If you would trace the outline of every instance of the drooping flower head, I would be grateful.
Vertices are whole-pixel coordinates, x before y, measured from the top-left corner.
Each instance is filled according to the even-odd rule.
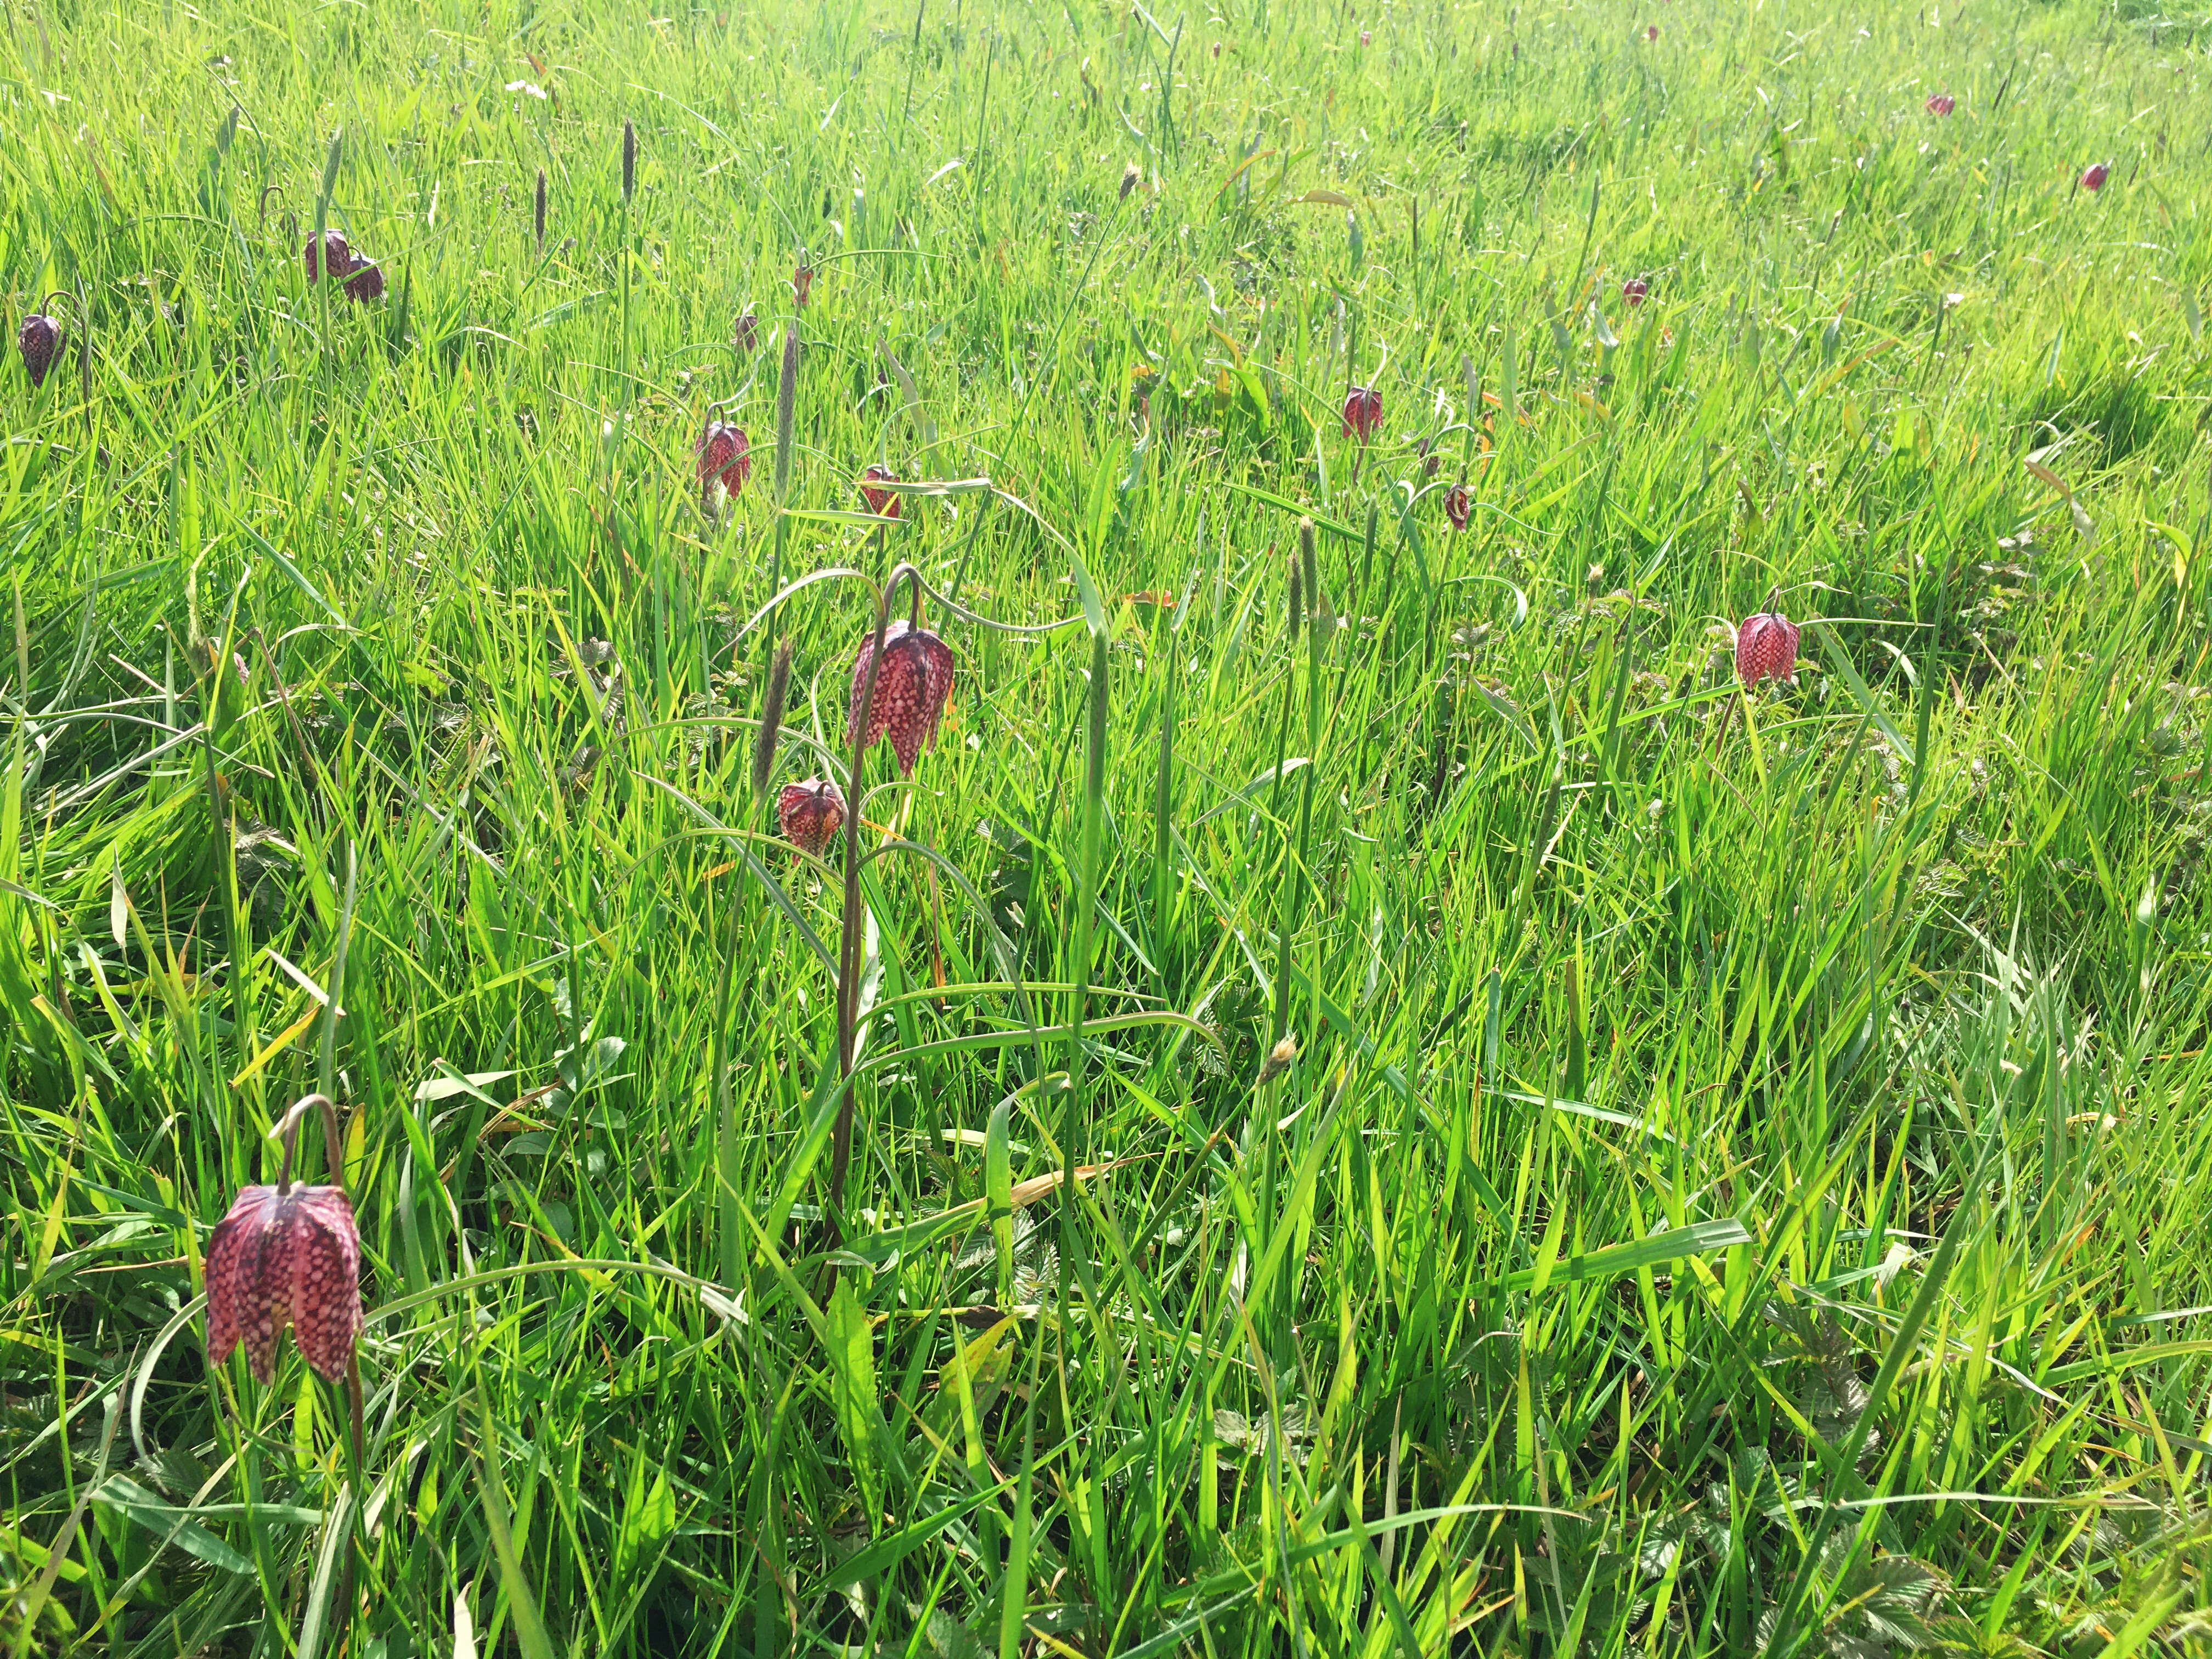
[[[41,386],[62,346],[64,336],[62,326],[52,316],[39,313],[27,313],[19,327],[18,349],[33,386]]]
[[[1343,407],[1342,427],[1344,435],[1356,437],[1361,443],[1370,441],[1382,420],[1382,402],[1379,393],[1370,387],[1354,386],[1349,391]]]
[[[873,630],[863,635],[853,672],[847,738],[864,750],[872,747],[888,732],[902,776],[911,775],[924,742],[933,741],[953,680],[954,658],[950,647],[936,635],[903,618],[890,623],[884,635],[883,652],[872,699],[867,699],[865,727],[861,724],[870,665],[876,652]]]
[[[319,239],[310,234],[303,247],[303,262],[307,282],[312,284],[319,281],[325,267],[336,275],[343,276],[352,267],[353,257],[346,237],[337,229],[326,229]]]
[[[365,257],[356,255],[347,266],[343,290],[348,298],[358,303],[364,303],[381,299],[386,290],[386,278],[380,267]]]
[[[844,824],[846,808],[844,796],[834,780],[810,779],[784,786],[779,793],[777,806],[779,825],[784,836],[799,850],[819,858]]]
[[[1645,38],[1648,42],[1656,42],[1659,36],[1659,29],[1656,24],[1647,25],[1645,32]]]
[[[2110,167],[2106,162],[2100,161],[2091,165],[2081,173],[2079,182],[2081,188],[2094,192],[2102,190],[2109,177]]]
[[[792,283],[796,307],[803,309],[807,303],[815,272],[811,265],[803,261],[793,270]]]
[[[345,1194],[336,1186],[246,1186],[210,1238],[205,1258],[210,1361],[220,1364],[243,1341],[252,1376],[264,1385],[273,1380],[278,1334],[289,1322],[303,1359],[321,1376],[336,1382],[346,1375],[363,1318],[359,1283],[359,1238],[354,1213]]]
[[[1747,690],[1766,678],[1794,682],[1801,629],[1782,614],[1764,612],[1747,617],[1736,630],[1735,664],[1740,680]]]
[[[899,491],[871,487],[870,481],[896,482],[888,468],[879,465],[871,465],[864,471],[859,490],[868,510],[878,516],[896,519],[901,517],[901,500]]]
[[[1632,308],[1643,304],[1649,295],[1649,282],[1642,276],[1633,276],[1624,281],[1621,289],[1621,295],[1625,304]]]
[[[748,356],[757,349],[758,327],[757,318],[750,307],[736,319],[732,331],[732,345],[739,351]]]
[[[726,492],[733,496],[741,491],[749,478],[751,465],[749,438],[743,428],[718,420],[710,420],[695,443],[698,483],[707,492],[718,479]]]
[[[1455,483],[1445,495],[1445,510],[1455,531],[1464,532],[1469,521],[1473,502],[1471,494],[1465,483]]]
[[[1940,117],[1949,117],[1955,110],[1955,98],[1948,93],[1937,93],[1930,95],[1926,100],[1924,106],[1929,113]]]

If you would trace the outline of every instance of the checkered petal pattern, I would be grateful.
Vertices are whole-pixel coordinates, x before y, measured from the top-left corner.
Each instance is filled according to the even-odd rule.
[[[354,1213],[344,1193],[337,1187],[295,1184],[285,1192],[267,1185],[246,1186],[210,1238],[205,1257],[209,1358],[221,1364],[242,1342],[255,1380],[266,1384],[273,1380],[278,1335],[289,1323],[301,1356],[319,1376],[336,1382],[346,1375],[363,1318],[359,1279],[359,1238]]]

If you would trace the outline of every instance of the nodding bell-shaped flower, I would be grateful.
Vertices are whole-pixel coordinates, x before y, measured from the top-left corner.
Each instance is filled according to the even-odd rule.
[[[811,264],[802,262],[794,270],[792,280],[795,307],[803,309],[807,304],[815,272]]]
[[[749,478],[751,465],[749,437],[742,428],[717,420],[710,420],[695,445],[698,482],[703,493],[709,491],[718,479],[727,494],[733,496],[741,491]]]
[[[1627,278],[1622,284],[1621,297],[1626,305],[1632,308],[1643,304],[1649,295],[1649,283],[1645,278],[1639,276]]]
[[[2100,161],[2091,165],[2081,173],[2079,182],[2081,188],[2093,192],[2102,190],[2108,179],[2110,171],[2109,163]]]
[[[1342,427],[1344,435],[1355,437],[1363,443],[1371,441],[1382,419],[1382,402],[1379,393],[1371,388],[1355,386],[1350,389],[1343,407]]]
[[[325,229],[319,240],[311,234],[307,240],[303,251],[303,261],[307,279],[311,285],[319,281],[325,267],[342,276],[352,268],[353,257],[346,237],[337,229]]]
[[[748,356],[757,348],[758,319],[751,308],[748,307],[736,320],[733,326],[732,342],[733,348]]]
[[[278,1335],[289,1322],[303,1359],[321,1376],[334,1382],[348,1376],[363,1316],[359,1279],[359,1235],[351,1205],[341,1187],[293,1182],[289,1169],[299,1121],[311,1103],[323,1105],[326,1128],[335,1132],[335,1114],[323,1097],[311,1095],[295,1105],[279,1129],[288,1139],[283,1168],[277,1184],[246,1186],[210,1238],[204,1261],[208,1304],[208,1355],[218,1365],[243,1342],[254,1379],[266,1385],[273,1380]]]
[[[1471,515],[1473,499],[1466,483],[1455,483],[1446,494],[1444,505],[1447,515],[1455,532],[1465,532]]]
[[[911,775],[922,745],[933,740],[954,675],[954,655],[938,635],[903,618],[888,625],[872,699],[866,696],[869,666],[876,653],[873,630],[863,636],[854,669],[847,738],[864,750],[872,747],[888,732],[902,775]],[[861,726],[864,698],[867,701],[865,727]]]
[[[1925,101],[1924,108],[1929,113],[1940,117],[1949,117],[1955,110],[1955,98],[1948,93],[1938,93],[1930,95]]]
[[[29,379],[34,387],[42,384],[62,346],[64,333],[59,323],[50,315],[36,313],[26,314],[19,328],[17,346]]]
[[[347,267],[343,291],[349,299],[358,303],[364,303],[381,299],[386,292],[386,278],[380,267],[365,257],[355,256]]]
[[[832,780],[810,779],[784,786],[778,794],[777,811],[779,825],[785,837],[802,852],[819,858],[843,826],[847,806],[841,788]]]
[[[1758,613],[1746,618],[1736,631],[1735,663],[1740,680],[1747,690],[1766,678],[1794,682],[1801,629],[1779,613]]]
[[[879,465],[872,465],[866,469],[858,489],[869,511],[878,516],[896,519],[901,517],[901,500],[898,491],[870,487],[870,481],[895,482],[894,476],[887,468]]]

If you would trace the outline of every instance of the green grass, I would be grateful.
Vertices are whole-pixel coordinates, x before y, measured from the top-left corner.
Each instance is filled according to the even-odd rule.
[[[2212,19],[2131,5],[1322,5],[833,4],[646,14],[599,5],[112,6],[11,5],[0,63],[0,284],[11,325],[47,295],[70,343],[42,387],[0,372],[0,1176],[9,1219],[0,1261],[0,1637],[10,1654],[1224,1654],[2203,1653],[2212,1643],[2212,1152],[2208,277]],[[366,1264],[366,1444],[288,1346],[275,1387],[204,1361],[200,1255],[239,1184],[275,1177],[271,1122],[318,1086],[338,1097]],[[842,870],[791,854],[748,777],[771,641],[797,648],[775,783],[836,772],[866,580],[903,559],[960,663],[940,742],[904,785],[881,748],[866,772],[866,915],[850,1172],[831,1192]],[[1807,627],[1798,684],[1735,696],[1729,628],[1769,598]],[[715,399],[754,439],[750,487],[702,514],[690,447]],[[387,295],[363,307],[305,282],[300,242],[320,222],[383,264]],[[869,464],[949,482],[879,535],[852,485]],[[784,511],[775,483],[777,365],[790,327],[805,341]],[[1387,409],[1364,452],[1339,430],[1353,380]]]

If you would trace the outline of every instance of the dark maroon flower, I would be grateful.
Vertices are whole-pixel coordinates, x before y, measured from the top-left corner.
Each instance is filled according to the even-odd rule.
[[[295,1184],[246,1186],[209,1239],[204,1262],[208,1305],[208,1355],[219,1364],[243,1341],[253,1377],[264,1385],[273,1380],[278,1334],[289,1322],[303,1359],[320,1376],[334,1382],[347,1376],[363,1317],[359,1281],[359,1238],[354,1213],[344,1192],[336,1187]]]
[[[703,491],[719,479],[726,493],[733,496],[742,490],[748,479],[751,466],[749,437],[742,428],[716,420],[709,422],[695,445],[698,481]]]
[[[754,312],[749,307],[737,319],[733,327],[732,343],[738,350],[749,355],[757,347],[757,319]]]
[[[25,316],[19,328],[18,348],[33,386],[41,386],[63,344],[64,330],[53,317],[34,312]]]
[[[2100,161],[2091,165],[2081,174],[2079,181],[2081,187],[2093,192],[2101,190],[2108,179],[2110,169],[2109,163]]]
[[[803,262],[795,268],[792,280],[796,307],[802,308],[806,305],[815,272],[811,265]]]
[[[1641,306],[1648,296],[1649,284],[1645,277],[1635,276],[1626,280],[1622,283],[1621,295],[1624,303],[1632,308]]]
[[[846,811],[845,798],[835,781],[811,779],[785,785],[779,793],[777,808],[779,825],[785,837],[801,851],[819,858],[843,825]]]
[[[910,775],[924,742],[933,741],[954,674],[954,659],[949,647],[934,634],[902,619],[890,623],[884,635],[883,658],[867,710],[865,728],[858,730],[870,664],[875,653],[873,631],[863,636],[852,677],[848,742],[858,738],[860,749],[872,747],[888,731],[902,775]]]
[[[1382,403],[1379,393],[1371,388],[1354,386],[1349,391],[1342,410],[1343,435],[1355,436],[1362,442],[1369,441],[1379,427],[1382,417]]]
[[[311,235],[303,248],[303,261],[307,282],[312,284],[319,281],[324,266],[342,276],[351,269],[353,261],[349,245],[342,232],[327,228],[321,235],[319,258],[318,239]]]
[[[1455,531],[1465,532],[1471,515],[1473,498],[1466,484],[1462,483],[1452,486],[1445,496],[1445,509],[1449,519]]]
[[[901,517],[901,501],[898,491],[870,487],[870,481],[896,482],[893,475],[887,468],[878,465],[872,465],[865,470],[859,489],[867,509],[880,517],[896,519]]]
[[[1659,36],[1659,29],[1656,24],[1646,26],[1645,37],[1648,41],[1656,42]]]
[[[364,257],[355,256],[346,268],[343,290],[349,300],[363,303],[382,299],[386,290],[386,278],[380,266]]]
[[[1753,687],[1765,678],[1794,682],[1801,629],[1779,613],[1759,613],[1747,617],[1736,630],[1735,663],[1739,677],[1746,689]]]
[[[1925,102],[1924,107],[1929,113],[1940,117],[1949,117],[1955,110],[1955,98],[1947,93],[1937,93],[1929,96]]]

